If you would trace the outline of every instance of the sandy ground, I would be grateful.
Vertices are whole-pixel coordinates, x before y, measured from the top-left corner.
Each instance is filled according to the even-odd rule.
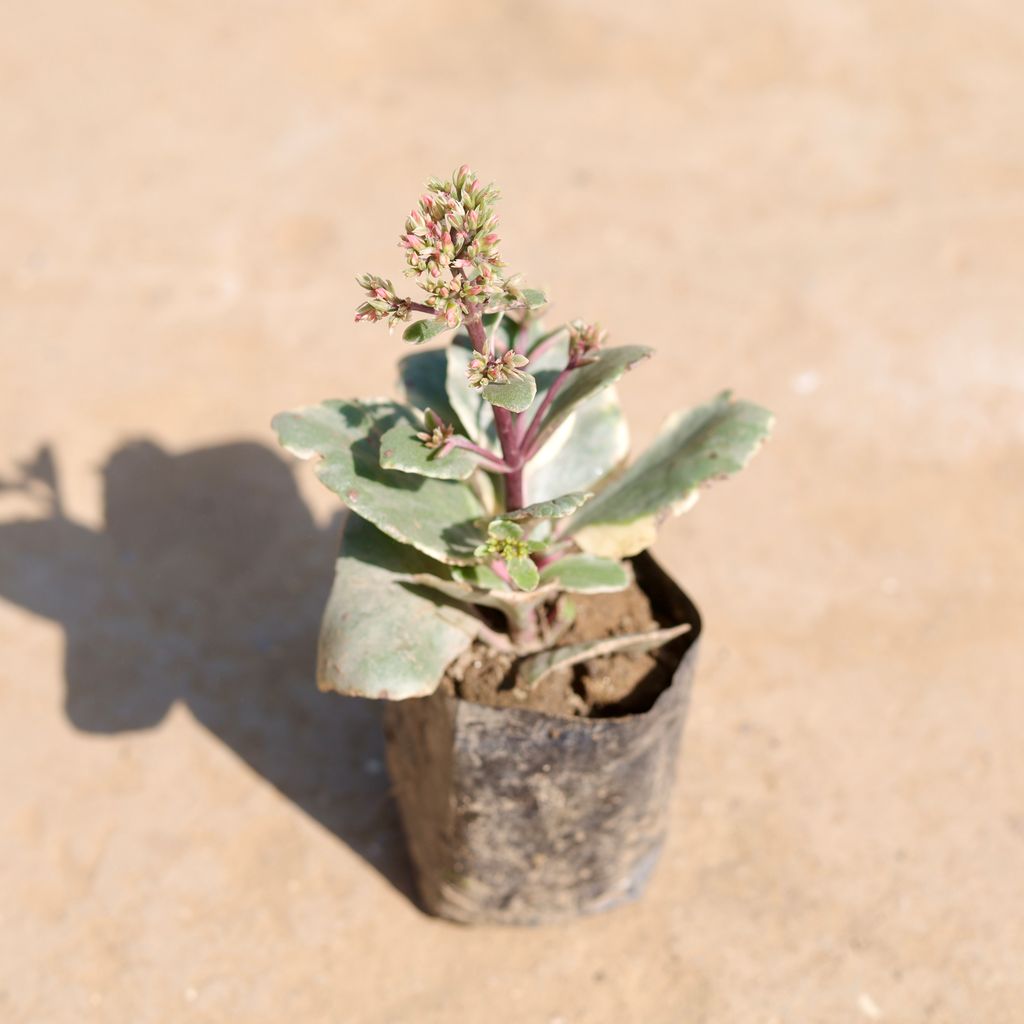
[[[600,2],[445,4],[38,2],[7,6],[0,49],[0,652],[0,1019],[6,1022],[262,1022],[623,1024],[836,1024],[869,1021],[999,1024],[1024,1021],[1024,698],[1020,628],[1024,605],[1024,7],[1013,1],[698,0],[684,5]],[[708,630],[664,861],[645,903],[567,928],[470,931],[425,917],[415,905],[383,767],[377,707],[316,694],[310,676],[318,612],[329,581],[337,504],[275,449],[267,421],[276,410],[328,396],[389,393],[401,341],[351,321],[356,271],[400,272],[395,236],[423,178],[466,160],[504,186],[505,257],[556,298],[555,315],[600,318],[618,340],[654,343],[660,350],[622,389],[640,444],[669,412],[729,385],[778,411],[778,435],[754,466],[667,530],[657,550],[702,605]]]

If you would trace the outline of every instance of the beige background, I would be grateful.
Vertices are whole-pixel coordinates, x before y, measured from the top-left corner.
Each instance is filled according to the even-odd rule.
[[[1024,1021],[1024,763],[1021,756],[1024,470],[1024,8],[1013,0],[610,3],[105,2],[7,4],[0,48],[0,479],[0,883],[0,1020],[16,1022],[437,1022],[838,1024],[867,1021],[1005,1024]],[[706,643],[664,861],[644,904],[563,929],[470,931],[426,918],[415,907],[382,767],[376,708],[317,695],[309,678],[317,615],[329,578],[336,502],[275,452],[267,421],[275,410],[325,397],[389,392],[401,341],[352,322],[356,271],[401,272],[395,237],[423,179],[466,160],[502,185],[505,257],[556,298],[555,315],[600,318],[619,341],[654,343],[660,350],[622,389],[640,443],[667,413],[728,385],[778,411],[778,433],[754,466],[666,530],[658,550],[705,610]],[[57,512],[43,462],[24,472],[41,445],[50,445],[63,503]]]

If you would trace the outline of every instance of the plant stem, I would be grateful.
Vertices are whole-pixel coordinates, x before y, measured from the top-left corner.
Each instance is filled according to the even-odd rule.
[[[478,352],[483,353],[487,353],[488,343],[487,332],[482,322],[481,315],[477,314],[471,319],[466,319],[465,323],[474,348]]]
[[[499,438],[501,442],[505,462],[511,467],[505,478],[505,497],[506,511],[513,511],[525,506],[525,491],[523,479],[523,464],[522,455],[518,442],[514,415],[508,410],[495,406],[494,413]]]
[[[508,475],[511,471],[510,467],[496,454],[474,443],[467,438],[460,435],[456,435],[450,438],[445,444],[441,454],[446,454],[454,448],[461,448],[469,451],[477,455],[486,461],[485,470]]]
[[[492,409],[505,464],[509,469],[505,477],[505,499],[506,511],[512,511],[525,505],[525,497],[522,471],[524,462],[523,451],[519,436],[518,415],[495,404]],[[481,353],[486,352],[488,343],[486,331],[479,314],[471,319],[467,319],[465,323],[475,350]]]
[[[570,358],[570,362],[560,373],[553,382],[525,432],[521,442],[522,451],[525,459],[532,458],[536,453],[533,447],[539,434],[544,417],[556,396],[568,378],[569,374],[576,368],[575,361]]]
[[[511,642],[517,647],[529,647],[537,644],[540,635],[539,616],[539,610],[535,605],[511,606],[508,612],[508,622]]]

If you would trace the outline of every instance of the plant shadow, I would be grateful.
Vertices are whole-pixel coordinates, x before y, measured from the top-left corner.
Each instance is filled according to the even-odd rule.
[[[98,531],[66,517],[52,453],[45,447],[0,489],[28,491],[48,506],[45,517],[0,523],[0,596],[61,624],[66,631],[66,714],[75,729],[107,734],[154,728],[178,701],[261,776],[354,850],[415,903],[411,875],[387,778],[379,704],[318,692],[314,684],[316,637],[336,554],[340,514],[326,530],[317,526],[297,489],[292,469],[275,451],[253,442],[237,442],[172,454],[145,439],[118,447],[103,468],[105,527]]]

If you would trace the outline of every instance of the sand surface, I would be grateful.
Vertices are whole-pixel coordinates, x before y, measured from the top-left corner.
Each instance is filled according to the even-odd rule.
[[[39,0],[7,8],[0,48],[0,848],[0,1019],[19,1024],[231,1022],[235,1024],[855,1024],[1018,1024],[1024,1020],[1024,461],[1024,6],[1012,1],[610,3],[127,3]],[[377,707],[317,694],[311,680],[317,618],[329,581],[338,507],[307,470],[278,454],[268,424],[274,411],[325,397],[392,393],[400,339],[352,321],[356,271],[401,275],[395,237],[423,179],[467,160],[502,185],[506,260],[555,297],[554,316],[599,318],[617,340],[659,346],[621,390],[640,445],[668,413],[730,386],[778,412],[777,436],[751,469],[666,529],[656,551],[701,604],[708,628],[674,805],[674,832],[644,903],[570,928],[471,931],[425,917],[415,906],[384,770]]]

